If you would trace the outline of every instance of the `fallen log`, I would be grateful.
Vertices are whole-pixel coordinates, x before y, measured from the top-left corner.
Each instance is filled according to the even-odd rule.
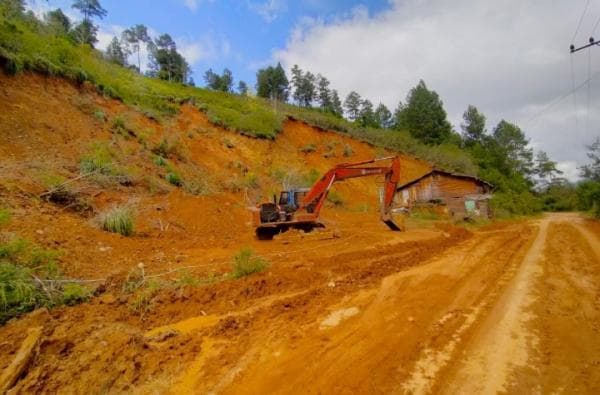
[[[12,362],[2,373],[0,377],[0,394],[4,394],[12,388],[27,370],[36,355],[42,334],[42,326],[28,329],[28,334],[21,346]]]

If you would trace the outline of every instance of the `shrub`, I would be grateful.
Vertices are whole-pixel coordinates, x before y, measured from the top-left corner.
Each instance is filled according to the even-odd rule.
[[[209,194],[211,190],[210,185],[204,178],[197,178],[190,181],[183,182],[183,189],[188,193],[194,195],[205,195]]]
[[[238,254],[234,256],[233,268],[232,269],[231,276],[236,279],[247,276],[252,274],[259,273],[263,271],[268,268],[269,264],[267,261],[260,257],[255,255],[253,251],[249,248],[245,248],[240,250]]]
[[[106,116],[104,112],[100,110],[95,110],[93,114],[94,118],[99,121],[104,122],[106,121]]]
[[[308,144],[300,148],[300,152],[307,154],[307,153],[311,153],[316,152],[317,148],[316,145],[311,143],[312,144]]]
[[[0,226],[3,225],[7,224],[10,221],[11,215],[10,211],[7,209],[0,209]]]
[[[154,164],[158,166],[163,167],[167,166],[168,163],[166,159],[163,157],[159,155],[155,155],[153,159]]]
[[[166,174],[165,179],[171,184],[175,186],[179,187],[183,185],[183,181],[181,177],[177,172],[171,171]]]
[[[26,240],[18,238],[14,238],[6,242],[0,244],[0,325],[12,318],[40,307],[52,307],[64,304],[74,304],[86,300],[90,295],[90,291],[84,292],[83,288],[76,284],[61,285],[61,275],[57,261],[60,252],[45,249]]]
[[[116,207],[101,215],[101,226],[103,230],[114,233],[120,234],[124,236],[129,236],[133,235],[134,229],[133,215],[130,209],[122,207]]]
[[[92,293],[88,288],[79,284],[75,283],[68,283],[63,287],[63,291],[62,300],[63,304],[71,306],[77,304],[87,301],[91,297]]]
[[[353,155],[354,153],[354,152],[351,146],[347,144],[345,145],[344,146],[343,153],[344,157],[349,157]]]
[[[95,172],[99,174],[112,176],[121,175],[122,171],[114,164],[113,160],[114,154],[105,143],[94,143],[91,148],[90,152],[83,156],[80,162],[80,171],[83,173],[91,173]]]
[[[185,159],[181,152],[181,145],[179,141],[175,139],[170,141],[166,138],[163,138],[159,144],[153,147],[151,151],[155,154],[164,158],[176,158],[181,160]]]

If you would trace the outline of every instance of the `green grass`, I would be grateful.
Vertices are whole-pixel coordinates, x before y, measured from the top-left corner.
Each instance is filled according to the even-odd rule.
[[[124,236],[131,236],[134,232],[134,226],[133,215],[130,209],[123,207],[116,207],[101,215],[101,228],[106,231],[120,234]]]
[[[53,307],[65,304],[71,305],[85,301],[91,296],[90,290],[78,284],[59,281],[62,277],[57,260],[60,255],[58,251],[45,249],[26,240],[15,237],[0,243],[0,324],[3,324],[10,319],[40,307]]]
[[[406,132],[401,132],[364,128],[332,114],[313,109],[306,109],[281,103],[276,111],[269,101],[187,86],[145,77],[131,70],[105,61],[100,52],[85,46],[74,46],[67,38],[54,35],[40,23],[8,18],[0,11],[0,65],[8,72],[13,74],[28,70],[48,75],[64,77],[78,83],[90,83],[106,96],[122,100],[152,118],[159,119],[177,114],[182,103],[188,103],[205,112],[211,122],[230,130],[253,137],[274,139],[282,129],[284,120],[289,116],[315,126],[336,131],[376,146],[411,155],[434,163],[441,168],[464,173],[475,174],[477,170],[469,155],[455,146],[428,147],[418,142]]]
[[[80,169],[81,173],[95,173],[110,176],[117,176],[123,174],[123,170],[118,166],[114,162],[115,153],[104,143],[93,143],[88,153],[83,156],[80,161]]]
[[[0,209],[0,226],[7,224],[10,220],[11,218],[11,214],[9,210],[5,208],[1,208],[3,209]]]
[[[166,174],[165,179],[171,184],[175,186],[179,187],[183,185],[183,181],[181,177],[178,173],[174,171],[171,171]]]
[[[269,263],[264,259],[258,256],[249,248],[244,248],[235,255],[234,258],[231,274],[231,278],[237,279],[257,273],[259,273],[265,270],[269,267]]]

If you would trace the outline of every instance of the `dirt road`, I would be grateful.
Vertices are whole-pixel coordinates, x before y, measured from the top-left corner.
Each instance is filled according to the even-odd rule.
[[[106,295],[90,304],[56,312],[51,325],[46,321],[45,338],[35,365],[17,387],[24,392],[39,391],[84,393],[95,387],[100,392],[177,393],[328,393],[345,394],[368,393],[600,393],[600,225],[573,214],[549,215],[537,220],[497,225],[470,233],[454,228],[427,235],[409,232],[368,249],[361,245],[358,238],[332,245],[325,255],[312,247],[294,258],[275,262],[269,272],[236,282],[227,282],[181,294],[164,297],[142,323],[133,321],[126,309]],[[18,324],[3,329],[5,337],[20,330]]]
[[[299,326],[273,322],[266,331],[248,334],[248,349],[226,370],[213,370],[210,356],[199,371],[206,371],[189,389],[229,393],[431,393],[562,392],[597,393],[600,387],[600,235],[585,227],[582,220],[572,215],[553,215],[537,221],[515,225],[497,231],[479,232],[472,238],[428,262],[388,276],[376,286],[345,295],[336,303],[326,306],[314,322]]]

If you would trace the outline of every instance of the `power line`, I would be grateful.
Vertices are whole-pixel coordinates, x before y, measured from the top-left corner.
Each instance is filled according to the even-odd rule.
[[[589,48],[588,51],[588,73],[587,94],[587,105],[586,114],[585,135],[587,136],[588,131],[589,127],[590,101],[591,101],[591,84],[590,80],[591,74],[591,48]]]
[[[577,104],[576,85],[575,77],[573,61],[573,56],[571,53],[570,58],[571,71],[572,83],[572,88],[574,105],[575,113],[575,124],[576,128],[575,131],[578,132],[578,111]]]
[[[582,14],[579,20],[579,22],[576,29],[572,39],[571,41],[574,42],[577,35],[579,31],[583,20],[589,6],[590,0],[587,0]]]
[[[572,89],[566,92],[560,96],[556,98],[545,107],[526,120],[525,119],[525,124],[529,123],[535,120],[544,113],[551,108],[572,94],[574,95],[576,91],[583,87],[597,76],[600,75],[600,71],[597,71],[586,80]]]

